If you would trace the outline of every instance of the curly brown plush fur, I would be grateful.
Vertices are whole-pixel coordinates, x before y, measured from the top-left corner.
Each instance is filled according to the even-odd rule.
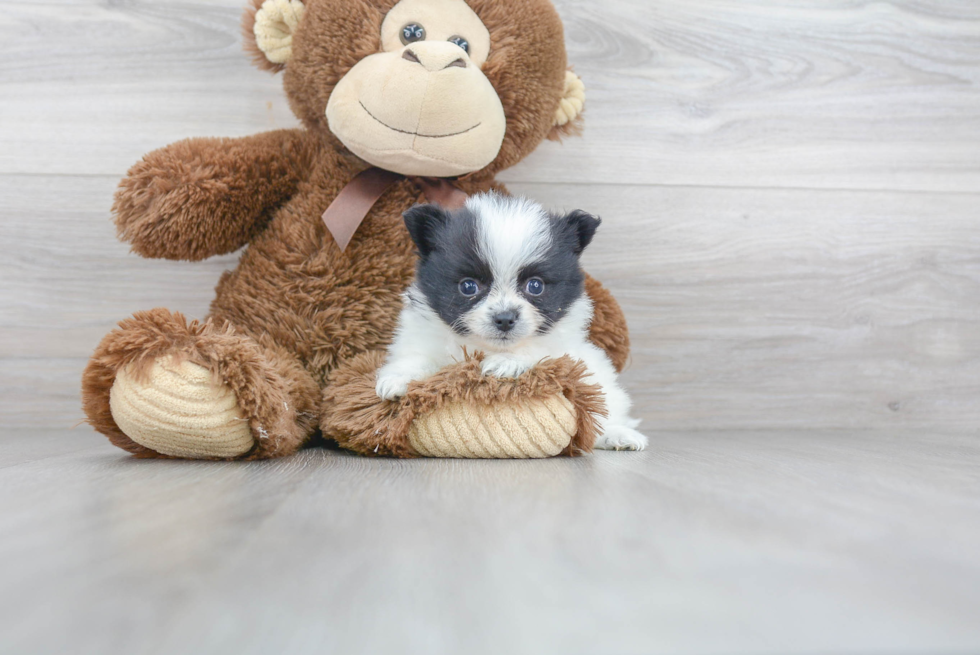
[[[118,369],[130,365],[143,366],[164,355],[186,357],[232,387],[251,426],[271,432],[273,439],[259,439],[247,458],[273,457],[295,452],[315,431],[322,410],[326,425],[339,426],[358,419],[344,414],[364,401],[337,391],[345,375],[367,375],[359,355],[384,348],[389,343],[400,308],[400,295],[412,277],[416,255],[400,215],[425,198],[411,181],[397,182],[373,207],[345,251],[340,251],[320,217],[343,187],[368,165],[343,147],[329,130],[323,111],[334,85],[360,58],[379,50],[379,24],[394,0],[309,0],[283,79],[287,97],[305,129],[283,130],[236,139],[188,139],[150,153],[131,169],[118,188],[113,208],[120,237],[142,256],[195,261],[248,246],[235,269],[222,275],[207,321],[187,323],[182,316],[161,309],[138,313],[104,338],[84,373],[82,395],[89,422],[119,446],[140,456],[160,456],[130,440],[113,421],[107,398]],[[566,63],[561,22],[548,0],[467,0],[491,32],[492,54],[482,69],[502,99],[508,128],[499,155],[490,165],[457,181],[466,193],[505,189],[494,181],[494,174],[518,162],[553,132],[553,118],[561,93]],[[586,289],[596,303],[592,337],[621,369],[629,355],[625,319],[612,296],[591,278]],[[336,435],[345,447],[365,454],[382,445],[389,455],[412,456],[403,443],[367,436],[347,437]],[[538,376],[569,376],[553,389],[578,389],[573,369],[535,372]],[[321,390],[326,386],[330,406],[322,407]]]
[[[164,457],[134,442],[114,424],[109,406],[109,392],[118,370],[126,366],[139,378],[158,356],[166,355],[200,365],[212,371],[216,383],[227,383],[236,395],[240,407],[254,433],[264,434],[242,459],[272,458],[293,453],[315,428],[321,396],[319,387],[292,354],[268,339],[256,340],[241,334],[230,324],[219,325],[212,320],[188,323],[180,313],[172,314],[163,308],[139,313],[123,322],[101,342],[83,376],[83,395],[86,414],[114,444],[140,457]]]
[[[385,353],[377,351],[360,354],[333,373],[324,392],[321,422],[322,432],[337,441],[342,447],[369,455],[407,457],[419,456],[408,440],[409,428],[415,418],[451,402],[464,401],[488,408],[499,402],[543,399],[560,393],[575,406],[578,422],[576,434],[564,454],[574,456],[591,451],[596,437],[595,416],[605,414],[605,406],[599,387],[582,382],[585,366],[566,357],[543,362],[517,379],[484,378],[480,368],[481,356],[472,357],[444,369],[429,379],[411,384],[405,397],[398,402],[380,400],[375,390],[375,372],[384,363]]]
[[[147,155],[131,169],[119,185],[113,206],[119,239],[132,243],[133,250],[144,257],[194,261],[232,252],[248,243],[266,228],[272,217],[272,210],[294,195],[300,182],[308,174],[315,152],[307,135],[302,130],[282,130],[243,138],[200,138],[181,141]]]

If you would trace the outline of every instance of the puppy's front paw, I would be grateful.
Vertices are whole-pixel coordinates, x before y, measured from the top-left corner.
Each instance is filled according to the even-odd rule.
[[[408,385],[412,381],[412,377],[396,374],[389,373],[387,374],[379,374],[376,385],[376,394],[383,400],[394,400],[405,395]]]
[[[501,378],[516,378],[531,368],[534,364],[525,359],[502,355],[492,355],[485,358],[481,365],[482,374]]]
[[[645,449],[648,444],[648,440],[646,436],[631,428],[623,425],[611,425],[606,427],[604,433],[597,438],[595,443],[594,448],[603,450],[632,451],[639,451]]]

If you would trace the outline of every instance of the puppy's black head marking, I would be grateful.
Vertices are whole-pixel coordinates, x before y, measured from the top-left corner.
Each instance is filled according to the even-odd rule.
[[[462,318],[484,301],[495,283],[514,288],[541,318],[538,334],[548,333],[584,292],[584,276],[579,263],[580,255],[591,242],[601,220],[579,209],[566,215],[549,215],[544,218],[551,238],[547,248],[522,266],[515,279],[494,280],[492,262],[487,262],[488,249],[481,246],[481,217],[473,212],[481,210],[478,204],[450,212],[434,205],[415,206],[405,214],[405,224],[418,249],[420,257],[417,267],[416,284],[431,309],[458,334],[467,335],[469,331]],[[480,283],[480,292],[473,296],[466,296],[460,292],[459,282],[469,277]],[[525,289],[530,278],[540,278],[544,283],[544,292],[534,296]]]
[[[420,258],[416,269],[416,285],[425,297],[431,309],[436,312],[443,321],[459,334],[468,334],[467,328],[459,321],[462,315],[484,299],[493,282],[492,271],[479,252],[477,216],[465,208],[449,212],[435,205],[421,205],[412,208],[404,215],[406,226],[419,251]],[[472,278],[480,284],[481,290],[476,296],[464,296],[459,289],[460,280]]]
[[[538,331],[541,335],[547,332],[564,316],[566,311],[584,292],[584,276],[579,263],[580,255],[591,242],[600,223],[600,219],[578,209],[566,215],[550,215],[551,246],[541,259],[524,267],[520,273],[519,283],[522,289],[529,279],[539,276],[545,284],[545,291],[538,297],[525,292],[525,298],[545,319]]]
[[[576,254],[580,255],[591,242],[598,228],[601,223],[601,219],[586,212],[581,210],[574,210],[563,219],[576,236],[577,240]]]
[[[403,214],[403,218],[409,234],[416,246],[421,258],[427,258],[436,246],[435,236],[450,218],[446,211],[436,204],[415,205]]]

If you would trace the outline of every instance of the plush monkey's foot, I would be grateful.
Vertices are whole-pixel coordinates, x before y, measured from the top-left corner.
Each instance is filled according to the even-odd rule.
[[[89,423],[120,447],[140,457],[175,457],[197,459],[257,459],[287,455],[296,451],[315,429],[320,392],[317,384],[294,358],[272,343],[261,343],[226,324],[186,322],[183,316],[159,309],[135,314],[103,339],[83,374],[83,402]]]
[[[251,430],[234,393],[227,384],[215,383],[212,373],[205,367],[186,361],[180,362],[171,357],[161,357],[153,362],[143,376],[137,376],[131,366],[119,370],[110,391],[110,408],[116,424],[130,439],[147,448],[168,456],[184,458],[236,458],[249,452],[256,445]]]
[[[379,399],[376,388],[377,373],[386,356],[383,352],[368,352],[351,359],[333,372],[326,388],[321,413],[321,425],[324,435],[336,440],[343,447],[362,454],[401,457],[506,458],[544,458],[563,454],[572,455],[590,451],[595,437],[595,416],[605,410],[600,388],[582,382],[585,366],[567,357],[544,361],[511,379],[484,375],[482,358],[474,357],[445,368],[427,379],[411,382],[397,401]]]

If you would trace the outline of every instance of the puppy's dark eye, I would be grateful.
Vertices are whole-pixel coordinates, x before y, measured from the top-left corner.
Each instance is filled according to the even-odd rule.
[[[465,52],[469,53],[470,47],[468,41],[464,37],[458,36],[454,36],[447,40],[455,44],[464,50]]]
[[[420,24],[414,23],[410,23],[402,28],[400,36],[401,42],[405,45],[415,42],[425,40],[425,29]]]
[[[544,282],[539,278],[532,278],[527,281],[525,289],[528,294],[532,296],[540,296],[544,292],[545,286]]]
[[[459,289],[461,294],[467,297],[472,297],[477,295],[480,291],[480,284],[471,278],[466,278],[459,283]]]

